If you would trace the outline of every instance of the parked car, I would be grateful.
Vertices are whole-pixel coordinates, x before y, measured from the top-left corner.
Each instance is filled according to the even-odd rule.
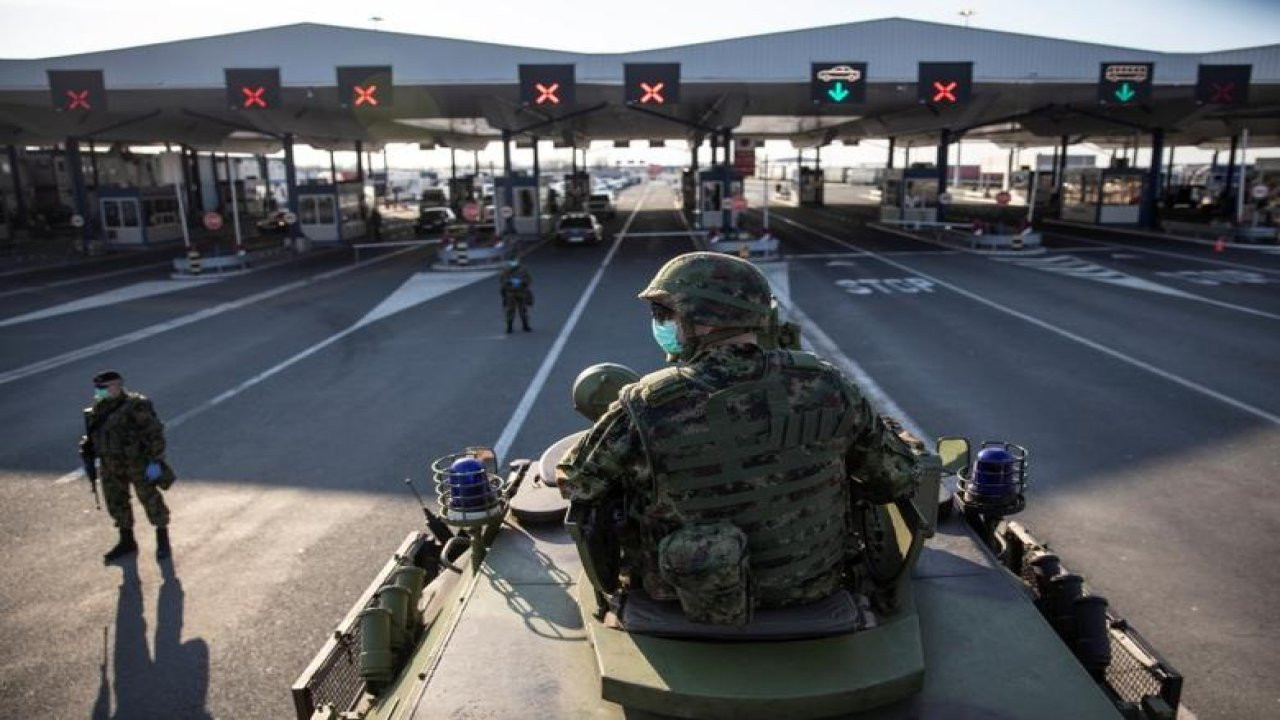
[[[257,221],[256,226],[258,230],[261,234],[282,234],[288,232],[289,224],[285,221],[286,211],[273,211],[267,215],[264,219]]]
[[[448,225],[456,222],[456,217],[452,209],[445,207],[426,207],[421,210],[415,225],[415,232],[418,236],[441,234]]]
[[[611,219],[616,216],[616,211],[612,194],[607,192],[593,193],[588,197],[587,209],[589,213],[596,216]]]
[[[558,244],[579,244],[588,243],[598,245],[604,242],[604,230],[600,223],[593,215],[585,213],[571,213],[561,216],[556,228],[555,237]]]

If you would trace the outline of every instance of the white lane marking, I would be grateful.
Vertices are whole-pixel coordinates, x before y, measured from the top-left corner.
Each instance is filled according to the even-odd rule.
[[[1121,250],[1171,257],[1176,259],[1248,270],[1280,275],[1280,270],[1262,267],[1236,262],[1196,256],[1189,254],[1155,249],[1121,243],[1117,244],[1100,241],[1089,238],[1066,234],[1056,231],[1045,231],[1044,236],[1053,236],[1063,239],[1091,243],[1104,249]],[[1280,253],[1280,248],[1276,248],[1275,252]]]
[[[514,440],[524,423],[565,345],[570,334],[576,326],[590,299],[599,284],[606,269],[612,260],[629,228],[648,197],[651,184],[646,184],[643,193],[628,217],[621,231],[614,237],[613,244],[581,295],[501,433],[493,446],[497,458],[503,463]]]
[[[0,298],[16,295],[32,293],[40,291],[79,284],[130,274],[151,270],[171,265],[168,261],[126,268],[92,275],[79,277],[70,279],[15,289],[0,293]]]
[[[165,424],[172,429],[261,383],[294,365],[316,354],[367,325],[422,303],[492,276],[494,272],[470,273],[418,273],[411,277],[381,303],[353,325],[301,351],[281,362],[177,416]]]
[[[1199,302],[1239,312],[1280,321],[1280,315],[1261,310],[1198,295],[1150,281],[1068,255],[1053,255],[1041,257],[991,257],[996,261],[1114,285],[1152,292]],[[1224,270],[1220,271],[1199,271],[1205,273],[1243,273],[1258,278],[1249,282],[1267,282],[1266,278],[1260,274],[1239,270]],[[1156,273],[1165,277],[1171,273]]]
[[[0,321],[0,328],[103,307],[206,285],[218,281],[214,279],[194,279],[192,280],[158,280],[141,282],[115,289],[6,319]]]
[[[757,265],[767,277],[780,306],[787,311],[790,319],[802,326],[802,341],[822,357],[835,365],[851,378],[879,411],[895,417],[914,435],[923,440],[930,437],[916,421],[904,411],[860,365],[844,353],[831,337],[824,332],[816,323],[793,302],[790,293],[789,268],[786,262],[762,263]]]
[[[868,250],[870,256],[904,271],[932,281],[938,285],[997,311],[1017,318],[1167,380],[1192,391],[1206,396],[1276,425],[1280,425],[1280,416],[1213,390],[1203,385],[1135,358],[1115,349],[1056,326],[1048,322],[1005,306],[975,293]],[[863,250],[851,243],[786,219],[781,218],[786,222],[839,245],[856,250]]]
[[[12,370],[0,373],[0,386],[112,350],[231,311],[239,309],[310,285],[325,281],[341,275],[412,251],[417,248],[407,248],[388,254],[322,273],[230,302],[222,304],[141,329]]]

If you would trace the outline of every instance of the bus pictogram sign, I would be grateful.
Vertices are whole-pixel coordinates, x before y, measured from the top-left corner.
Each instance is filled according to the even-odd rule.
[[[627,63],[624,67],[625,103],[633,105],[671,105],[679,103],[680,87],[680,73],[681,67],[679,63]]]
[[[347,66],[337,68],[339,104],[344,108],[351,108],[363,110],[377,108],[388,107],[393,104],[392,66]]]
[[[520,98],[522,105],[546,108],[572,106],[575,101],[575,66],[571,64],[521,64],[519,68]]]
[[[281,105],[281,88],[278,68],[229,68],[224,70],[228,104],[230,108],[240,110],[256,110],[275,109]]]
[[[1101,104],[1124,105],[1135,105],[1148,102],[1151,97],[1151,90],[1154,77],[1154,63],[1115,62],[1113,63],[1102,63],[1100,80],[1098,87],[1098,99]]]
[[[970,100],[972,88],[972,62],[921,62],[918,67],[917,98],[920,103],[936,106],[948,106],[964,104]]]
[[[85,112],[106,110],[106,96],[102,70],[92,70],[90,71],[48,71],[52,103],[55,110]]]

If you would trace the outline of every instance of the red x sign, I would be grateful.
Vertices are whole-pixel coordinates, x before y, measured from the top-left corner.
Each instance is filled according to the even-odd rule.
[[[666,83],[658,82],[652,84],[641,82],[640,86],[644,93],[641,99],[641,103],[647,103],[664,104],[664,99],[661,93]]]
[[[938,81],[934,81],[933,84],[935,91],[933,98],[933,102],[957,102],[957,98],[954,93],[958,85],[956,81],[945,83]]]
[[[556,94],[560,87],[560,83],[552,83],[548,85],[544,85],[541,83],[535,83],[535,87],[540,94],[535,100],[535,104],[545,104],[543,103],[559,104],[560,100]]]
[[[362,105],[378,106],[379,103],[375,95],[377,90],[377,84],[372,84],[367,87],[353,86],[356,97],[354,105],[358,107]]]
[[[265,86],[259,86],[256,88],[242,87],[241,90],[244,95],[243,108],[257,107],[266,108],[267,104],[263,97],[265,90]]]
[[[1234,100],[1235,82],[1226,82],[1224,83],[1212,83],[1212,102],[1231,104]]]
[[[69,100],[67,105],[67,109],[82,109],[87,110],[91,109],[89,101],[89,90],[75,91],[67,89],[66,94]]]

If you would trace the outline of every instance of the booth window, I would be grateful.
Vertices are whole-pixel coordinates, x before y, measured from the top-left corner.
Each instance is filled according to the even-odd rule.
[[[105,226],[110,227],[120,227],[120,221],[119,204],[115,201],[103,201],[104,221]]]
[[[123,227],[136,227],[139,225],[138,210],[138,203],[133,201],[126,201],[121,203],[123,214]]]
[[[330,225],[335,223],[335,198],[332,196],[322,196],[316,198],[318,217],[319,224]]]
[[[312,196],[302,196],[299,201],[299,220],[301,224],[317,224],[317,219],[316,198]]]
[[[1141,201],[1142,181],[1141,176],[1131,175],[1107,177],[1102,189],[1103,205],[1139,205]]]

